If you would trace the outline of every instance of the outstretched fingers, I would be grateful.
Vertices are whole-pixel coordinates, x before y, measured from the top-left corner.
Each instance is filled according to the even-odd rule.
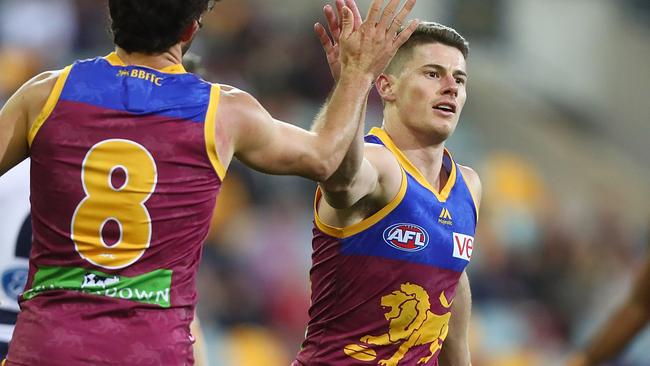
[[[342,25],[343,9],[346,6],[352,10],[354,22],[354,30],[358,29],[362,22],[358,7],[354,0],[336,0],[335,2],[336,12],[331,4],[324,5],[323,12],[327,22],[327,29],[331,37],[332,43],[336,46],[340,37]],[[321,37],[317,30],[317,34]]]
[[[342,10],[342,21],[341,38],[347,39],[351,36],[354,31],[354,22],[353,17],[352,10],[345,5]]]
[[[323,25],[317,22],[314,26],[314,30],[321,44],[325,51],[325,52],[329,54],[332,50],[333,48],[333,44]]]
[[[397,15],[393,20],[389,30],[388,31],[389,34],[394,34],[398,33],[404,22],[409,13],[413,10],[414,6],[415,6],[416,0],[407,0],[403,7]]]
[[[339,3],[343,0],[337,0],[336,4],[337,6],[339,16],[338,19],[333,8],[330,4],[326,5],[323,10],[326,18],[328,27],[333,40],[336,45],[340,36],[341,26],[340,28],[341,12],[339,7]]]
[[[398,33],[400,26],[414,7],[416,0],[405,0],[404,6],[400,7],[401,0],[372,0],[368,15],[359,28],[354,27],[359,17],[354,0],[336,0],[336,6],[342,20],[339,24],[341,28],[340,41],[340,48],[335,38],[333,48],[340,52],[337,57],[342,67],[349,66],[364,73],[368,76],[377,77],[386,66],[397,50],[413,33],[418,25],[417,21],[411,22],[406,29]],[[386,2],[385,9],[381,9]]]
[[[386,32],[390,25],[397,11],[397,7],[400,5],[400,0],[390,0],[388,4],[385,8],[379,21],[377,25],[377,30]]]
[[[417,20],[412,20],[406,28],[397,35],[393,42],[393,46],[395,50],[396,50],[404,44],[410,37],[417,28],[419,24],[419,20],[415,19]]]
[[[383,5],[383,0],[373,0],[368,11],[366,18],[365,23],[368,23],[374,25]]]
[[[355,1],[353,0],[345,0],[345,6],[346,6],[351,9],[353,13],[354,23],[354,29],[357,30],[361,25],[363,21],[358,7]],[[341,14],[342,6],[339,9],[339,14]],[[338,0],[337,0],[337,4],[338,4]]]

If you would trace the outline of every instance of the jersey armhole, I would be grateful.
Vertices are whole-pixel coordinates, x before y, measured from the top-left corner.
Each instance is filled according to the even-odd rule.
[[[400,169],[402,176],[400,188],[395,197],[384,207],[372,215],[352,225],[342,228],[331,226],[322,221],[318,213],[318,209],[319,203],[322,197],[322,193],[320,187],[317,187],[314,203],[314,220],[316,227],[324,233],[333,237],[341,239],[349,237],[368,229],[390,214],[402,201],[405,195],[408,186],[406,172],[400,165]]]
[[[45,104],[36,118],[29,131],[28,136],[28,145],[31,147],[38,132],[42,126],[49,117],[55,108],[57,104],[63,89],[72,67],[72,64],[63,69],[56,82]]]
[[[211,163],[219,178],[223,181],[226,175],[226,169],[220,161],[216,149],[216,115],[220,99],[221,86],[217,84],[212,84],[210,94],[210,98],[204,125],[204,131],[207,154]]]

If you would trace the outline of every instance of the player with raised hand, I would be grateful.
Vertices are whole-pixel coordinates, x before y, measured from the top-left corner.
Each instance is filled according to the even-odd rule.
[[[376,80],[376,87],[384,103],[384,122],[382,128],[373,128],[364,141],[362,126],[337,172],[320,184],[316,196],[311,280],[312,286],[312,303],[306,339],[294,365],[355,365],[361,362],[383,365],[471,365],[467,336],[471,297],[465,268],[471,259],[481,193],[480,181],[475,171],[454,162],[444,143],[454,130],[465,102],[467,42],[453,29],[434,23],[422,23],[399,50],[389,66]],[[338,75],[337,53],[342,49],[337,38],[339,24],[331,6],[324,9],[332,40],[328,37],[323,26],[317,23],[315,30],[323,45],[334,77]],[[352,0],[337,0],[336,6],[338,14],[345,7],[352,8]],[[398,28],[404,18],[398,18],[390,26]]]

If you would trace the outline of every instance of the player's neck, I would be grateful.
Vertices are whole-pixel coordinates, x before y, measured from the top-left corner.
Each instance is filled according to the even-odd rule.
[[[116,53],[121,60],[127,65],[137,65],[144,66],[158,70],[161,70],[167,67],[179,64],[182,62],[182,51],[180,45],[177,45],[162,53],[153,55],[135,52],[129,53],[120,47],[116,47]]]
[[[431,185],[439,190],[444,185],[445,181],[441,181],[441,176],[447,176],[442,170],[445,145],[444,141],[437,143],[433,142],[420,134],[402,125],[397,125],[385,124],[384,128],[394,143],[404,154],[408,159],[420,172]]]

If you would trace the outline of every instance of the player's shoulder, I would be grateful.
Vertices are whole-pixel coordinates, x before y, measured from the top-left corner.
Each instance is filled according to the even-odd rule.
[[[482,184],[480,178],[478,174],[475,170],[468,166],[457,164],[472,194],[479,203],[481,198],[482,192]]]
[[[47,98],[54,87],[60,76],[63,74],[64,70],[60,70],[46,71],[35,76],[24,84],[20,89],[19,93],[35,98],[42,97]]]
[[[397,174],[400,173],[398,160],[390,150],[383,145],[372,143],[364,143],[364,156],[369,162],[373,164],[380,174],[393,172]]]
[[[220,88],[220,93],[218,106],[216,110],[216,133],[221,136],[217,138],[221,141],[225,139],[231,142],[233,146],[237,146],[246,141],[250,141],[255,138],[260,129],[258,124],[260,120],[269,120],[271,117],[261,104],[249,93],[241,89],[229,85],[219,84]]]
[[[220,104],[222,105],[226,104],[229,108],[245,108],[252,105],[259,104],[259,102],[249,93],[243,90],[236,87],[224,84],[219,84],[220,88]]]
[[[371,143],[365,143],[364,148],[364,157],[374,168],[377,174],[378,184],[378,188],[383,188],[376,191],[375,200],[377,193],[380,201],[385,198],[394,196],[401,186],[403,177],[400,165],[397,159],[391,151],[383,145]]]
[[[468,166],[464,165],[458,164],[458,166],[465,178],[469,180],[476,180],[479,185],[480,183],[480,178],[477,172],[472,168]]]
[[[220,122],[218,123],[224,123],[234,130],[242,129],[246,130],[249,125],[252,129],[255,125],[255,121],[258,121],[262,117],[269,117],[268,113],[255,97],[243,90],[229,85],[220,84],[220,93],[219,106],[217,110],[217,118]]]
[[[64,70],[56,70],[52,71],[45,71],[35,76],[24,84],[15,94],[16,98],[15,99],[28,114],[30,123],[32,122],[45,105],[49,97],[54,89],[57,82],[64,72]]]

